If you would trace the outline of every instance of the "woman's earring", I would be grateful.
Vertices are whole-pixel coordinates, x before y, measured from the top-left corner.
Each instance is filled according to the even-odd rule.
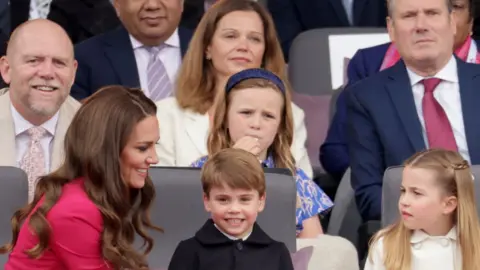
[[[207,54],[205,58],[208,60],[211,60],[211,57],[208,55]]]

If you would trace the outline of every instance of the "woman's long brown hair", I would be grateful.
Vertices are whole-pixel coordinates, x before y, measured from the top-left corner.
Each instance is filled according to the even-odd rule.
[[[283,80],[285,85],[290,89],[287,79],[286,65],[273,21],[268,11],[260,4],[252,0],[223,0],[218,2],[207,10],[199,23],[191,40],[187,51],[183,60],[183,64],[179,71],[176,86],[176,98],[180,108],[192,110],[193,112],[204,114],[212,107],[216,96],[216,73],[215,69],[210,61],[206,59],[205,55],[207,48],[211,43],[219,21],[229,13],[237,11],[251,11],[257,13],[262,21],[264,29],[265,50],[261,67],[278,75]]]
[[[120,86],[110,86],[99,90],[85,102],[74,117],[66,134],[64,145],[65,159],[64,164],[56,171],[41,178],[36,187],[34,200],[24,208],[16,211],[12,219],[13,237],[12,242],[0,248],[2,253],[10,252],[16,244],[21,226],[30,214],[28,224],[40,242],[34,247],[26,252],[31,258],[38,258],[49,247],[50,233],[50,227],[46,217],[61,195],[63,186],[75,179],[83,177],[86,194],[89,198],[98,208],[103,218],[103,227],[101,248],[104,259],[112,264],[115,269],[148,269],[146,255],[151,251],[153,244],[153,239],[147,234],[146,229],[162,230],[151,223],[149,213],[150,207],[155,197],[155,190],[151,180],[148,176],[142,189],[130,189],[122,178],[120,166],[120,156],[136,124],[147,117],[156,115],[156,105],[138,89],[131,89]],[[136,232],[144,239],[144,251],[140,254],[132,246]],[[36,211],[32,212],[42,198],[45,198]]]
[[[431,149],[416,154],[405,162],[405,167],[428,169],[436,172],[437,176],[437,182],[444,190],[448,196],[453,196],[457,197],[457,208],[453,217],[457,227],[457,237],[462,256],[462,270],[476,270],[480,269],[480,258],[479,254],[480,246],[480,225],[476,205],[472,173],[467,162],[456,152],[438,149]],[[381,231],[372,239],[371,244],[369,259],[372,260],[373,248],[383,238],[383,262],[385,269],[392,270],[410,270],[412,258],[410,239],[412,235],[412,230],[408,229],[400,219],[399,221]]]

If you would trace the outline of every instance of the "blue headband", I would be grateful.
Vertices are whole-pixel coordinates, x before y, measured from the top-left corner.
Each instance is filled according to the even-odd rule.
[[[226,93],[230,92],[236,85],[245,80],[252,79],[264,79],[269,81],[273,83],[284,93],[286,92],[284,84],[280,78],[276,75],[264,69],[257,68],[253,69],[247,69],[239,72],[231,76],[228,81],[225,88]]]

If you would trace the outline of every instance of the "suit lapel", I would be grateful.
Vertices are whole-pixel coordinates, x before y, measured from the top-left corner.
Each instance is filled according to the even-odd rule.
[[[395,66],[385,72],[389,72],[389,81],[387,84],[387,90],[391,98],[392,102],[403,125],[409,139],[413,147],[418,152],[426,148],[422,135],[422,129],[415,105],[412,89],[408,75],[403,61],[399,61]]]
[[[136,61],[130,39],[128,33],[125,28],[122,26],[116,30],[108,33],[103,37],[105,53],[110,62],[113,69],[122,85],[130,87],[140,87],[140,83]]]
[[[480,118],[478,117],[480,114],[480,108],[479,104],[480,98],[480,92],[478,88],[480,84],[480,71],[478,66],[471,64],[467,64],[462,61],[457,60],[459,83],[463,118],[468,149],[469,154],[472,164],[480,164]]]
[[[353,16],[354,26],[359,24],[360,18],[362,18],[363,14],[362,14],[368,0],[353,0]]]
[[[208,154],[207,145],[207,139],[209,131],[209,119],[207,114],[203,115],[196,113],[194,113],[189,110],[185,112],[185,119],[184,123],[186,123],[185,128],[188,136],[202,156]]]
[[[9,94],[8,92],[0,96],[0,126],[2,131],[0,133],[0,149],[2,149],[2,154],[0,154],[0,166],[12,166],[17,167],[16,161],[15,138],[15,133],[13,117],[11,113],[11,104]]]
[[[183,27],[179,27],[178,30],[180,42],[181,55],[182,57],[183,58],[188,48],[189,43],[193,34],[193,31],[189,29]]]
[[[30,12],[30,0],[10,0],[9,4],[10,6],[10,15],[11,31],[12,31],[21,24],[27,21],[28,21]]]
[[[69,96],[60,108],[59,115],[55,131],[55,135],[53,140],[53,144],[51,157],[50,170],[53,171],[57,169],[61,166],[64,161],[64,141],[66,134],[71,122],[77,111],[80,106],[80,103],[71,97]]]
[[[342,0],[326,0],[329,1],[334,11],[337,15],[338,17],[341,21],[343,25],[347,26],[351,25],[350,24],[347,17],[345,9],[343,5]],[[355,3],[356,0],[354,0]]]

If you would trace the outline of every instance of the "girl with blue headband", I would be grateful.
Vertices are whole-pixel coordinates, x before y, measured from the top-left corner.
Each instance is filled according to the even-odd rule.
[[[276,75],[264,69],[246,69],[231,76],[226,85],[224,94],[220,97],[215,105],[212,125],[207,144],[209,156],[223,149],[231,147],[238,148],[248,151],[255,155],[264,166],[270,168],[288,168],[295,177],[298,197],[296,215],[297,237],[304,238],[314,238],[323,233],[318,216],[318,214],[326,214],[333,206],[331,199],[300,169],[295,166],[295,161],[290,150],[293,136],[293,124],[291,106],[284,106],[291,103],[290,97],[282,80]],[[202,167],[208,157],[204,156],[191,165],[197,167]]]

